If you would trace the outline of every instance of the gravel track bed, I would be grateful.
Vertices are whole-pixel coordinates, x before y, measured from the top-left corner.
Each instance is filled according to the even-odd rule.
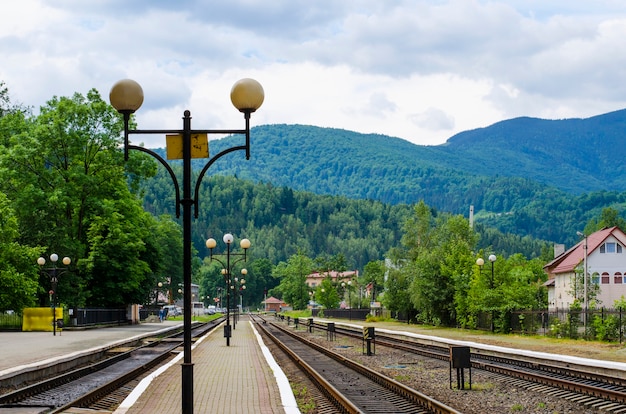
[[[449,365],[447,361],[435,360],[377,345],[374,350],[376,355],[368,356],[363,354],[363,341],[337,335],[335,341],[326,341],[326,332],[322,331],[310,334],[303,329],[295,332],[314,342],[350,358],[367,367],[383,374],[436,399],[466,414],[507,413],[540,414],[587,414],[604,412],[578,404],[540,392],[533,392],[515,384],[515,380],[475,369],[472,372],[472,390],[469,390],[469,370],[465,370],[465,390],[456,389],[456,370],[453,370],[453,389],[450,389]],[[265,341],[287,375],[293,388],[304,389],[309,382],[293,365],[283,362],[286,358],[278,356],[275,346]],[[306,414],[314,414],[318,412],[314,409],[301,410]],[[310,402],[315,398],[313,394],[302,398]]]

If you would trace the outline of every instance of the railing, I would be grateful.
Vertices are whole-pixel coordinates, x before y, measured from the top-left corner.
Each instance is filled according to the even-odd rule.
[[[316,308],[317,309],[312,309],[312,316],[317,317],[321,311],[324,317],[329,317],[346,319],[355,320],[366,320],[367,315],[371,312],[369,308],[361,309],[325,309],[321,310]]]
[[[0,313],[0,330],[5,331],[22,331],[22,316],[15,313]]]
[[[624,333],[626,329],[626,311],[621,308],[597,308],[599,309],[577,310],[565,309],[543,310],[521,310],[511,311],[506,319],[509,324],[508,332],[537,335],[541,335],[572,339],[581,338],[601,340],[622,343],[624,339]],[[480,328],[485,328],[490,318],[479,318],[482,322]]]
[[[73,314],[70,315],[70,326],[85,326],[105,324],[124,324],[128,323],[127,313],[126,309],[116,309],[94,308],[79,308],[73,310]]]

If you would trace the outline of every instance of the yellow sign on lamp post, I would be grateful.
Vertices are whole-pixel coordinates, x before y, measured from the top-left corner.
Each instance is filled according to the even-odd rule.
[[[209,158],[208,134],[191,134],[191,158]],[[168,134],[166,136],[167,160],[183,159],[183,138],[182,134]]]

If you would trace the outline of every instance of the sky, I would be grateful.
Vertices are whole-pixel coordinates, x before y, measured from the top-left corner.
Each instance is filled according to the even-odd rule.
[[[24,0],[0,2],[0,80],[6,84],[12,102],[32,107],[36,111],[54,96],[70,96],[96,88],[107,102],[111,86],[119,79],[130,78],[142,84],[145,100],[136,117],[140,129],[182,129],[182,113],[191,110],[193,129],[242,129],[243,117],[230,103],[230,89],[238,79],[251,77],[263,84],[266,102],[252,117],[251,125],[280,124],[301,124],[388,135],[422,145],[439,145],[455,134],[524,115],[547,119],[584,118],[626,108],[626,3],[622,0],[523,0],[501,1],[459,0],[227,0]],[[164,147],[164,138],[143,135],[141,139],[148,147]]]

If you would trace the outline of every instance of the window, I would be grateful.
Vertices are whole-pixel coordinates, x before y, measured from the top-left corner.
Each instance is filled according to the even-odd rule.
[[[616,272],[614,276],[614,284],[622,284],[623,280],[622,274],[620,272]]]
[[[622,253],[622,247],[620,244],[613,242],[607,242],[600,246],[600,253]]]
[[[598,273],[594,273],[591,277],[591,282],[594,284],[598,285],[600,282],[600,277]]]
[[[610,278],[608,273],[606,272],[605,271],[602,275],[601,279],[601,283],[604,284],[609,284]]]

